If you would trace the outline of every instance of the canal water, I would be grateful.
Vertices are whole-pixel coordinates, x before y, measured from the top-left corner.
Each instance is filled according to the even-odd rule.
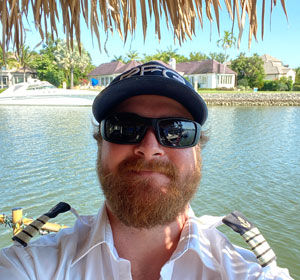
[[[209,108],[209,119],[204,129],[208,131],[210,139],[203,151],[203,177],[198,191],[192,205],[197,215],[225,215],[234,210],[239,210],[251,221],[256,224],[278,256],[278,265],[289,268],[292,277],[300,280],[300,107],[213,107]],[[10,214],[13,207],[22,207],[27,217],[37,217],[46,212],[60,201],[68,202],[81,214],[93,214],[97,212],[104,198],[100,190],[95,170],[96,152],[96,143],[92,136],[94,128],[90,107],[52,107],[0,106],[0,213]],[[219,229],[224,232],[232,242],[246,248],[247,246],[239,235],[224,225]],[[11,244],[11,229],[0,224],[0,248]],[[65,213],[53,221],[71,226],[76,218],[70,213]]]

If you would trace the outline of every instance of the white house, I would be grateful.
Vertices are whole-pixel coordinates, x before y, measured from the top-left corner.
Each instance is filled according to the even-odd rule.
[[[7,88],[13,85],[18,83],[27,82],[29,79],[38,77],[37,76],[37,73],[31,69],[27,68],[25,70],[25,82],[24,79],[24,70],[22,69],[6,69],[4,66],[1,71],[0,69],[0,88]]]
[[[210,59],[211,60],[195,61],[191,62],[177,63],[176,67],[176,71],[177,71],[183,75],[188,78],[195,88],[234,88],[236,84],[236,73],[225,65],[218,62],[216,60]]]
[[[264,63],[265,77],[266,80],[276,80],[281,78],[282,77],[286,77],[292,79],[292,80],[294,84],[295,80],[296,72],[292,69],[287,66],[289,65],[284,65],[282,61],[267,54],[265,54],[261,56],[261,57]]]
[[[189,62],[179,63],[176,64],[176,62],[173,58],[170,65],[168,65],[163,62],[159,61],[161,63],[172,68],[187,78],[193,84],[195,88],[234,88],[236,83],[236,73],[226,66],[214,60],[209,60]],[[141,63],[136,61],[132,61],[128,64],[124,64],[118,61],[113,61],[115,62],[105,63],[100,65],[91,72],[88,75],[89,80],[95,79],[98,81],[98,85],[102,86],[106,86],[117,76],[127,70],[131,69],[131,68],[141,64]]]
[[[108,85],[113,79],[122,73],[136,66],[142,64],[138,62],[133,60],[126,64],[125,64],[119,61],[115,61],[107,63],[102,64],[97,67],[88,74],[88,78],[92,85],[92,79],[94,79],[98,81],[98,85],[104,87]]]

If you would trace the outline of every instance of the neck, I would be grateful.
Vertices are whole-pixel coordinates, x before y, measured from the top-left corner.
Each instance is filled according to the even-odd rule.
[[[138,229],[125,226],[113,213],[107,206],[108,219],[109,218],[113,234],[114,242],[115,247],[120,257],[129,260],[131,263],[131,270],[133,279],[159,279],[162,266],[168,261],[175,250],[179,241],[181,232],[188,216],[188,205],[183,213],[180,214],[174,222],[164,226],[157,226],[150,229]]]

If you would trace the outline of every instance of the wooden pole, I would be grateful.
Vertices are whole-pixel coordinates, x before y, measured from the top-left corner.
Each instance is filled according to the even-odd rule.
[[[23,212],[22,208],[13,208],[12,211],[12,215],[13,231],[13,235],[14,235],[18,234],[21,230],[22,220],[23,216]]]
[[[26,226],[30,224],[34,221],[33,219],[25,218],[23,218],[23,213],[22,208],[13,208],[12,211],[12,218],[11,222],[13,223],[13,235],[15,235],[19,233],[22,230],[21,225],[23,224]],[[57,232],[61,230],[61,229],[68,228],[68,226],[52,223],[47,222],[44,226],[43,224],[42,230],[45,230],[51,232]],[[7,216],[3,215],[0,215],[0,224],[2,224],[4,223]]]
[[[50,223],[48,222],[40,229],[52,232],[57,232],[64,228],[68,228],[68,226],[64,226],[59,224],[54,223]],[[23,224],[27,226],[28,225],[32,223],[33,221],[33,219],[29,219],[25,218],[23,220]]]

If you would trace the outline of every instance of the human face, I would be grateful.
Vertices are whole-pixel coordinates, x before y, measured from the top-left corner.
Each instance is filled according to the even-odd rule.
[[[200,179],[200,168],[201,162],[199,145],[190,148],[182,149],[170,148],[161,146],[157,141],[153,129],[149,128],[141,142],[134,145],[123,145],[111,143],[103,140],[99,148],[98,155],[98,173],[103,190],[106,197],[109,209],[122,221],[126,224],[137,227],[150,227],[156,224],[163,224],[168,223],[183,211],[188,202],[195,192]],[[180,117],[192,119],[191,115],[181,104],[170,98],[153,95],[142,95],[128,99],[120,104],[116,109],[116,112],[130,112],[145,117],[157,118],[164,117]],[[161,212],[161,216],[168,217],[167,221],[163,221],[162,217],[158,217],[158,213],[154,214],[155,209]],[[121,217],[127,210],[127,218]],[[142,217],[143,221],[137,221]],[[133,211],[137,215],[132,215]],[[128,203],[124,202],[128,199]]]

